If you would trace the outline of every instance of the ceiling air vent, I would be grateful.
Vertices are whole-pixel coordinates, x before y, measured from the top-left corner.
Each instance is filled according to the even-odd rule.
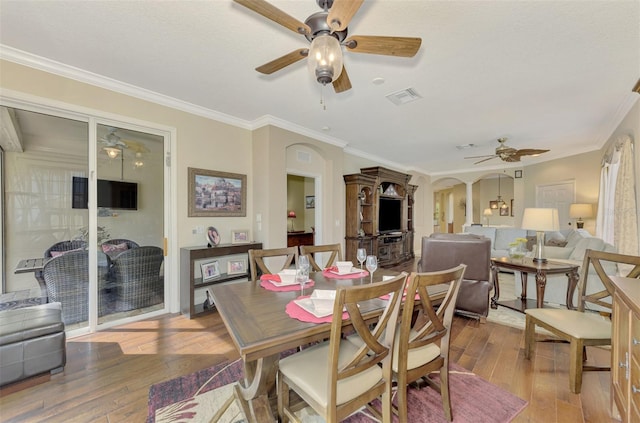
[[[416,100],[422,98],[413,88],[409,88],[389,94],[385,97],[393,103],[397,105],[402,105]]]

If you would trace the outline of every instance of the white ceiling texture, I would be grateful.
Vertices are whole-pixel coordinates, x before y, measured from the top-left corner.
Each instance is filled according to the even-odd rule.
[[[640,1],[442,1],[366,0],[349,24],[349,35],[376,35],[420,37],[423,43],[415,58],[406,58],[345,52],[345,64],[353,89],[338,94],[314,81],[302,60],[271,75],[261,75],[254,68],[309,44],[303,37],[229,0],[191,1],[0,1],[0,57],[148,98],[250,128],[269,123],[345,147],[346,151],[376,159],[381,163],[436,175],[453,171],[499,169],[513,165],[494,159],[477,165],[465,156],[493,154],[499,137],[507,137],[509,147],[551,150],[538,157],[525,156],[519,166],[599,149],[639,96],[631,91],[640,76]],[[274,1],[270,3],[301,21],[320,10],[314,0]],[[411,87],[421,98],[398,107],[385,96]],[[476,147],[461,150],[455,147],[470,144]]]

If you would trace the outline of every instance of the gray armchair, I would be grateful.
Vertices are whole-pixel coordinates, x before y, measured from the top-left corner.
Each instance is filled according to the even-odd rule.
[[[492,287],[490,275],[491,242],[489,238],[470,234],[457,234],[435,233],[430,236],[422,238],[422,247],[421,258],[417,266],[417,272],[431,272],[445,270],[465,263],[467,266],[460,289],[455,309],[457,313],[471,317],[478,318],[483,322],[489,313],[489,293]]]
[[[164,284],[161,274],[161,268],[164,258],[162,249],[154,246],[144,246],[124,251],[113,258],[112,275],[114,285],[111,291],[115,293],[117,311],[126,311],[150,306],[163,302]]]

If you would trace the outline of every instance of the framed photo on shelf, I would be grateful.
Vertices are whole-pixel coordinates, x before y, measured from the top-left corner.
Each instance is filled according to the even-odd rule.
[[[232,259],[227,262],[227,274],[229,275],[238,274],[242,274],[247,273],[247,261],[244,259]]]
[[[500,216],[509,216],[509,207],[503,207],[499,209],[500,211]]]
[[[188,168],[188,217],[223,217],[246,216],[246,190],[247,186],[246,175],[193,168]]]
[[[202,281],[205,282],[212,280],[219,277],[220,275],[219,262],[217,260],[201,264]]]
[[[315,196],[306,196],[305,199],[305,208],[308,209],[314,209],[315,207]]]
[[[241,230],[232,230],[231,233],[231,243],[234,244],[245,244],[250,242],[250,234],[249,230],[245,229]]]

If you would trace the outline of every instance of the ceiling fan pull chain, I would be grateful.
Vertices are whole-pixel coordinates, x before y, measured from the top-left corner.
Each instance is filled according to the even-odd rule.
[[[322,107],[323,111],[326,111],[326,103],[324,99],[324,85],[323,85],[321,86],[320,87],[320,103]]]

